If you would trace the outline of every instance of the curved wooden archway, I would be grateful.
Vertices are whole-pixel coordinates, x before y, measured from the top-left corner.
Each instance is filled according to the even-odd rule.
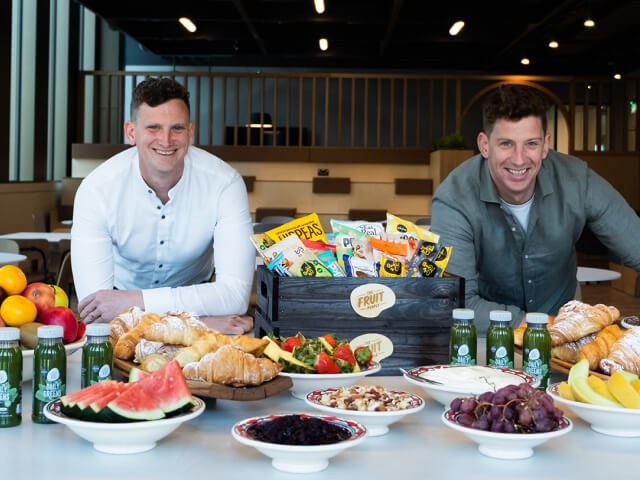
[[[570,132],[572,131],[572,124],[568,110],[563,104],[559,97],[550,90],[536,83],[525,80],[506,80],[504,81],[496,82],[482,89],[474,95],[461,112],[458,123],[456,126],[456,130],[459,134],[464,118],[472,106],[484,95],[488,92],[505,84],[517,84],[526,85],[536,89],[544,93],[553,100],[554,103],[562,114],[566,122]]]

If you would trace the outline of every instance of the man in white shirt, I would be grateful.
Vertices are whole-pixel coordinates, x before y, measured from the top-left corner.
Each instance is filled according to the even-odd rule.
[[[131,120],[124,123],[125,134],[132,147],[107,160],[84,179],[75,196],[71,248],[74,281],[79,301],[78,309],[84,322],[109,322],[120,312],[133,306],[162,315],[169,311],[190,311],[198,315],[211,327],[224,333],[243,333],[252,327],[252,317],[245,316],[253,278],[255,253],[249,239],[252,226],[246,190],[242,177],[225,162],[203,150],[193,147],[194,125],[190,120],[189,94],[181,84],[168,78],[148,78],[134,89],[131,106]],[[215,264],[216,281],[210,283]]]

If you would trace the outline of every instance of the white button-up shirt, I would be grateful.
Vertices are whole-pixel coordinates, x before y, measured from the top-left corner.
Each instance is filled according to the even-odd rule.
[[[141,176],[137,148],[133,147],[118,154],[102,164],[83,180],[75,196],[71,246],[73,277],[79,300],[100,289],[142,290],[146,311],[162,315],[168,311],[190,311],[200,315],[242,314],[246,311],[253,279],[255,252],[249,237],[253,232],[246,190],[242,177],[230,166],[217,157],[195,147],[189,147],[182,177],[168,193],[169,201],[164,205]],[[209,283],[215,265],[216,281]]]

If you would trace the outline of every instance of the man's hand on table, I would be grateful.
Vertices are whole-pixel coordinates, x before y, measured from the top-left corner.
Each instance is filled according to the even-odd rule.
[[[144,304],[142,292],[138,290],[100,290],[86,297],[79,303],[78,308],[82,321],[87,324],[95,322],[108,323],[122,311],[132,307],[136,306],[144,310]]]
[[[245,315],[224,315],[220,316],[199,316],[199,319],[205,323],[210,328],[221,333],[231,335],[242,334],[250,331],[253,327],[253,318]]]

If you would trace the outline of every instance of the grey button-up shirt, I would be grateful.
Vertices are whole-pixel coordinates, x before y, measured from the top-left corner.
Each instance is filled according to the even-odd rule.
[[[616,190],[579,159],[550,150],[537,177],[534,198],[526,234],[512,213],[501,203],[489,171],[487,161],[478,154],[455,169],[438,188],[433,198],[431,230],[441,235],[442,245],[452,245],[452,255],[446,270],[466,279],[465,304],[476,311],[476,324],[480,332],[486,331],[490,310],[505,309],[512,312],[514,326],[519,324],[525,312],[544,312],[555,316],[561,306],[574,297],[576,286],[576,257],[575,244],[586,224],[607,247],[621,257],[624,263],[640,272],[640,219]]]

